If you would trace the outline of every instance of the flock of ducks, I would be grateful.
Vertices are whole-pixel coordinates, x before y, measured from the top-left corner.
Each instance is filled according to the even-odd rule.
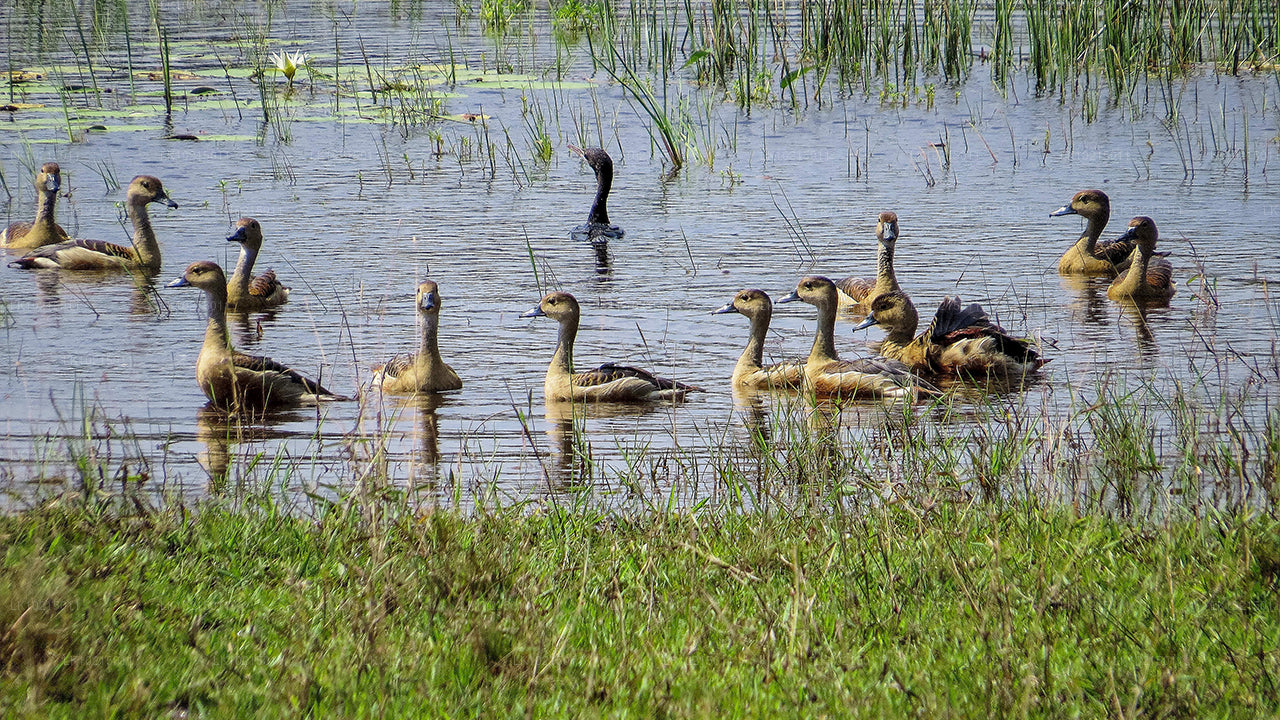
[[[806,276],[779,303],[799,301],[815,306],[819,317],[809,357],[763,365],[763,348],[774,308],[770,296],[760,289],[744,289],[715,314],[740,313],[750,320],[749,338],[730,379],[735,387],[807,390],[819,395],[846,398],[912,399],[937,392],[934,382],[947,376],[1019,378],[1034,373],[1047,362],[1029,340],[1008,335],[976,304],[964,305],[958,297],[944,299],[927,328],[918,334],[919,314],[894,273],[893,261],[900,221],[894,212],[882,212],[876,225],[877,271],[874,280]],[[262,225],[253,218],[241,218],[229,239],[242,247],[230,281],[216,262],[196,261],[166,287],[194,287],[207,293],[209,319],[196,368],[197,382],[214,407],[232,411],[278,408],[342,397],[273,359],[236,353],[229,341],[226,313],[266,310],[288,302],[289,292],[271,270],[254,277],[253,268],[263,243]],[[28,252],[8,265],[20,269],[119,270],[155,275],[161,268],[160,248],[147,213],[151,202],[177,207],[156,177],[141,174],[130,182],[124,206],[134,229],[131,246],[73,238],[55,221],[55,202],[61,187],[60,166],[50,161],[36,175],[37,206],[34,221],[13,223],[0,233],[0,247]],[[1079,215],[1088,222],[1079,240],[1061,256],[1059,271],[1065,275],[1103,275],[1115,278],[1107,291],[1111,299],[1146,304],[1167,302],[1174,293],[1171,264],[1155,251],[1158,232],[1150,217],[1135,217],[1117,240],[1099,242],[1111,211],[1106,193],[1086,189],[1050,216]],[[573,348],[580,322],[581,306],[569,292],[551,292],[521,317],[547,317],[559,323],[558,342],[543,383],[547,401],[608,402],[648,402],[679,399],[702,388],[610,362],[586,372],[574,373]],[[384,393],[404,395],[460,390],[463,380],[441,357],[437,342],[441,296],[438,284],[428,280],[418,286],[415,299],[420,338],[418,351],[374,367],[371,386]],[[623,230],[608,220],[607,202],[613,179],[613,162],[604,149],[569,147],[594,170],[598,187],[587,221],[570,234],[604,254],[608,241],[623,238]],[[834,326],[841,310],[865,316],[855,330],[879,325],[885,338],[872,346],[878,356],[842,361],[835,347]]]

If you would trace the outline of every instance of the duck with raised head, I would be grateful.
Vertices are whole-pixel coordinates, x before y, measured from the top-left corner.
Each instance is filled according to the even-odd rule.
[[[140,175],[132,179],[126,194],[126,211],[133,225],[132,247],[102,241],[78,239],[54,245],[47,245],[24,257],[10,263],[10,267],[26,269],[55,268],[70,270],[136,270],[151,274],[159,272],[161,265],[160,248],[150,222],[147,205],[153,202],[162,203],[173,209],[179,207],[166,193],[160,180],[154,176]]]
[[[398,357],[384,364],[375,366],[371,385],[391,394],[409,394],[459,390],[462,386],[462,381],[454,370],[442,360],[438,347],[438,328],[441,299],[438,286],[435,282],[428,280],[418,284],[415,300],[420,334],[420,346],[417,354]]]
[[[248,356],[234,351],[229,343],[226,319],[227,281],[221,266],[209,260],[190,263],[182,276],[169,283],[167,287],[194,287],[204,291],[208,299],[208,321],[203,345],[197,362],[196,379],[213,406],[229,411],[273,409],[342,398],[288,367],[265,357]]]
[[[802,301],[815,306],[819,312],[814,342],[805,365],[805,384],[817,394],[849,398],[864,397],[903,398],[914,399],[917,387],[915,379],[907,367],[891,358],[864,358],[856,360],[840,360],[834,344],[834,327],[838,304],[838,291],[834,282],[823,276],[811,276],[801,279],[792,293],[780,299],[779,303]]]
[[[735,366],[732,376],[732,383],[739,387],[765,388],[772,387],[798,388],[804,385],[805,360],[789,360],[763,366],[763,348],[771,320],[773,305],[767,293],[758,289],[747,289],[739,292],[731,302],[715,310],[712,314],[724,314],[736,312],[745,316],[750,320],[750,333],[747,345]]]
[[[587,241],[597,245],[606,243],[610,240],[621,239],[625,233],[619,226],[611,224],[608,215],[607,204],[614,173],[612,159],[603,148],[580,148],[569,144],[570,150],[584,158],[595,174],[597,185],[595,197],[589,213],[587,223],[574,228],[571,234],[572,240]]]
[[[547,316],[559,323],[558,343],[545,377],[544,390],[547,401],[608,402],[644,402],[682,399],[689,392],[702,391],[699,387],[656,376],[642,369],[608,363],[589,371],[573,373],[573,348],[580,320],[580,307],[573,295],[563,292],[552,292],[543,297],[538,306],[520,316],[526,318]]]
[[[1131,220],[1126,231],[1118,240],[1136,242],[1136,247],[1132,253],[1132,261],[1127,271],[1112,282],[1108,289],[1108,297],[1115,300],[1143,303],[1164,303],[1169,301],[1175,293],[1172,278],[1172,265],[1162,257],[1154,257],[1158,234],[1157,226],[1150,217],[1138,216]]]
[[[915,372],[928,375],[958,374],[971,375],[1016,376],[1031,373],[1047,363],[1027,340],[1011,337],[991,321],[979,304],[963,305],[958,297],[945,298],[927,329],[917,337],[918,313],[908,296],[901,292],[892,292],[877,298],[866,318],[855,330],[875,325],[883,327],[888,334],[877,348],[882,355],[901,361]]]
[[[15,249],[28,249],[70,241],[70,236],[55,220],[55,208],[58,193],[61,187],[60,166],[55,162],[48,162],[43,164],[35,177],[34,185],[37,193],[37,208],[34,220],[29,222],[22,221],[12,223],[0,233],[0,246]]]
[[[249,312],[274,307],[287,302],[290,289],[278,281],[274,272],[270,269],[255,277],[251,274],[263,241],[262,225],[256,219],[245,217],[237,221],[236,229],[226,241],[240,243],[241,249],[237,264],[228,284],[228,310],[235,312]]]
[[[1114,276],[1128,266],[1134,243],[1120,239],[1100,243],[1099,239],[1108,222],[1110,214],[1109,198],[1102,190],[1088,189],[1076,193],[1068,204],[1049,214],[1051,218],[1074,214],[1084,217],[1087,222],[1085,230],[1075,244],[1062,255],[1059,262],[1059,273],[1063,275],[1101,275]]]
[[[874,281],[853,277],[847,277],[837,282],[839,304],[841,308],[857,312],[865,312],[876,297],[886,293],[900,290],[893,266],[894,254],[899,231],[898,216],[893,211],[886,211],[879,214],[875,233],[877,241],[877,273]]]

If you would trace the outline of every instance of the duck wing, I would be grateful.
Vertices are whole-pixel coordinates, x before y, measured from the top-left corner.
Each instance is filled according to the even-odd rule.
[[[336,396],[317,382],[305,377],[291,368],[275,361],[268,357],[246,355],[239,353],[233,353],[233,363],[237,369],[242,369],[261,374],[264,378],[273,382],[277,381],[296,384],[302,393],[320,396]]]
[[[1095,257],[1109,262],[1121,269],[1128,265],[1136,244],[1136,240],[1111,240],[1113,241],[1100,242],[1095,245],[1094,253]]]
[[[975,329],[994,328],[998,329],[990,320],[983,308],[977,303],[962,307],[960,297],[944,297],[926,333],[932,343],[943,343],[948,336],[959,331]]]
[[[699,387],[655,375],[645,370],[629,366],[624,366],[609,362],[602,365],[592,370],[574,374],[573,379],[574,384],[582,387],[607,384],[627,379],[640,380],[650,384],[657,390],[689,392],[687,391],[702,391]]]
[[[1146,279],[1149,285],[1159,289],[1164,289],[1172,286],[1172,267],[1170,263],[1162,258],[1154,258],[1149,261]]]
[[[270,298],[277,293],[288,293],[289,289],[279,282],[274,271],[269,269],[263,273],[253,278],[249,284],[248,291],[250,296],[265,300]]]
[[[847,277],[836,282],[837,289],[855,303],[861,303],[868,297],[874,287],[874,282],[855,277]]]
[[[114,266],[122,262],[132,262],[137,258],[132,247],[98,240],[78,239],[67,242],[44,246],[9,264],[10,267],[24,269],[61,267],[71,269],[106,268]]]

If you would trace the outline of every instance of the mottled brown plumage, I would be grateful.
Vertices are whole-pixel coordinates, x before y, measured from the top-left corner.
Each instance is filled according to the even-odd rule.
[[[74,240],[60,244],[44,246],[22,258],[10,263],[10,267],[27,269],[58,268],[69,270],[129,270],[153,274],[159,272],[161,265],[160,248],[150,222],[146,206],[152,202],[161,202],[172,208],[179,206],[167,196],[160,180],[152,176],[140,175],[133,179],[126,194],[126,211],[133,224],[134,230],[131,247],[93,240]]]
[[[770,324],[773,306],[771,299],[763,290],[747,289],[739,292],[731,302],[714,311],[715,315],[736,312],[746,316],[750,321],[750,333],[747,345],[736,364],[732,376],[732,381],[735,386],[763,388],[772,387],[798,388],[804,385],[805,360],[790,360],[763,366],[763,347]]]
[[[624,402],[640,402],[682,399],[687,392],[702,391],[698,387],[654,375],[642,369],[608,363],[586,372],[574,374],[572,353],[580,318],[579,304],[570,293],[554,292],[545,296],[537,307],[523,314],[522,317],[548,317],[559,322],[558,343],[544,380],[544,390],[547,401]]]
[[[227,238],[228,242],[237,242],[242,246],[236,267],[228,284],[228,309],[237,312],[248,312],[274,307],[287,302],[290,289],[278,281],[274,272],[269,270],[255,277],[251,274],[263,242],[263,235],[260,223],[256,219],[245,217],[237,221],[235,231]]]
[[[30,249],[65,242],[71,239],[69,235],[55,220],[55,211],[57,196],[61,186],[60,165],[55,162],[47,162],[42,165],[34,180],[37,200],[36,214],[34,220],[29,222],[23,221],[12,223],[0,233],[0,247],[15,249]]]
[[[1158,234],[1157,226],[1150,217],[1140,216],[1132,219],[1125,234],[1121,235],[1122,240],[1136,242],[1137,247],[1133,251],[1131,265],[1125,273],[1114,280],[1108,289],[1108,297],[1115,300],[1143,303],[1167,303],[1176,292],[1172,282],[1172,265],[1162,257],[1154,257]]]

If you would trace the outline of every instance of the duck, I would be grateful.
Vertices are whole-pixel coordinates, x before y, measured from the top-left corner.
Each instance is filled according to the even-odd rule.
[[[415,300],[421,337],[418,354],[398,357],[373,368],[372,386],[380,388],[384,393],[397,394],[410,394],[459,390],[464,385],[456,372],[442,360],[438,347],[437,338],[441,298],[437,283],[427,280],[418,285]]]
[[[131,181],[126,194],[126,210],[134,228],[132,247],[94,240],[76,239],[68,242],[40,247],[35,252],[10,263],[10,267],[25,269],[58,268],[69,270],[137,270],[151,274],[159,273],[161,265],[160,248],[153,231],[147,209],[149,203],[158,202],[173,208],[179,207],[166,193],[160,180],[154,176],[138,175]]]
[[[814,305],[818,311],[818,319],[814,342],[805,365],[805,384],[818,395],[848,398],[900,398],[913,400],[917,393],[913,376],[904,364],[888,358],[864,358],[856,360],[840,360],[834,342],[834,327],[838,303],[838,292],[835,282],[823,276],[808,276],[800,280],[795,290],[777,302],[782,303],[801,301]]]
[[[879,352],[886,357],[901,361],[914,372],[929,376],[953,374],[966,375],[1021,376],[1035,371],[1047,363],[1027,340],[1012,337],[992,322],[979,304],[963,306],[959,296],[944,298],[927,330],[913,338],[918,325],[918,314],[908,295],[900,291],[884,294],[872,304],[871,311],[855,331],[878,324],[886,330],[887,336],[878,346]]]
[[[37,208],[34,220],[29,222],[13,222],[0,233],[0,246],[15,249],[31,249],[47,245],[66,242],[72,238],[55,220],[55,208],[58,193],[61,187],[60,166],[55,162],[45,162],[35,177],[34,185],[37,195]]]
[[[687,393],[703,391],[699,387],[654,375],[642,369],[606,363],[592,370],[580,373],[573,373],[573,347],[580,321],[580,307],[573,295],[565,292],[552,292],[543,297],[538,306],[522,314],[522,318],[547,317],[559,322],[558,343],[545,377],[544,390],[547,401],[602,402],[647,402],[683,399]]]
[[[256,277],[252,277],[252,271],[263,241],[263,235],[260,223],[255,218],[245,217],[237,221],[236,229],[226,241],[240,243],[241,249],[236,267],[228,284],[228,310],[235,312],[255,311],[274,307],[287,302],[290,289],[278,281],[271,269]]]
[[[713,314],[739,313],[750,319],[750,333],[748,342],[736,364],[731,379],[735,387],[765,388],[769,387],[798,388],[804,385],[805,360],[789,360],[762,367],[763,347],[771,319],[773,304],[768,294],[758,289],[746,289],[737,293],[731,302],[715,310]]]
[[[1074,245],[1063,254],[1059,262],[1059,274],[1064,275],[1092,275],[1115,276],[1128,266],[1134,243],[1120,239],[1102,243],[1098,241],[1109,219],[1110,213],[1109,199],[1105,192],[1095,189],[1088,189],[1076,193],[1068,204],[1051,213],[1049,217],[1058,217],[1073,214],[1079,215],[1087,220],[1086,229]]]
[[[307,378],[296,371],[269,358],[245,355],[234,351],[229,342],[226,319],[227,281],[222,269],[216,262],[198,261],[189,264],[182,276],[167,284],[168,288],[193,287],[203,290],[207,294],[209,317],[203,345],[197,362],[196,379],[212,406],[229,411],[278,409],[342,398],[326,389],[318,382]]]
[[[1124,274],[1116,278],[1108,288],[1108,297],[1113,300],[1149,303],[1167,303],[1176,292],[1172,282],[1172,265],[1161,257],[1153,257],[1158,237],[1158,230],[1153,218],[1139,215],[1131,220],[1126,231],[1118,240],[1137,243],[1132,253],[1130,266]]]
[[[595,174],[597,183],[596,194],[588,216],[587,223],[572,229],[571,238],[577,241],[588,241],[595,245],[603,244],[611,240],[621,239],[625,233],[623,229],[610,223],[607,210],[607,203],[613,177],[613,160],[603,148],[581,148],[569,144],[570,150],[584,158]]]
[[[842,309],[865,312],[875,298],[883,294],[901,289],[895,275],[893,266],[894,252],[899,233],[898,216],[892,210],[879,213],[876,229],[877,247],[877,274],[874,282],[855,277],[847,277],[837,282],[839,304]]]

